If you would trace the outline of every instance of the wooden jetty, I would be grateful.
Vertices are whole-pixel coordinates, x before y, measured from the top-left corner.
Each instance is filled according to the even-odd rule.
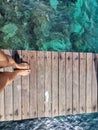
[[[54,52],[31,51],[30,51],[18,51],[19,55],[24,61],[28,61],[31,67],[31,72],[29,76],[23,77],[19,76],[15,79],[13,83],[7,87],[5,89],[0,95],[0,121],[15,120],[27,119],[41,117],[52,117],[61,115],[74,114],[84,113],[97,112],[98,110],[98,82],[98,54],[86,53]],[[5,70],[13,71],[12,68],[6,68]],[[9,54],[10,54],[8,50],[4,51]]]

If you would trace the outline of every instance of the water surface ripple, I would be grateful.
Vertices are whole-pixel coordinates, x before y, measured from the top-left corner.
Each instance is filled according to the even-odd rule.
[[[14,121],[0,122],[0,130],[98,130],[98,113],[90,113],[92,114],[87,114],[75,115],[61,116],[53,118],[39,118],[27,120],[18,121]]]

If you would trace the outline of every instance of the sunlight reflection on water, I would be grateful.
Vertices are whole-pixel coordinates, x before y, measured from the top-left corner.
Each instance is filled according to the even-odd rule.
[[[52,118],[39,118],[28,120],[18,121],[2,122],[0,124],[0,130],[98,130],[98,113],[91,113],[93,114],[89,114],[73,115],[63,116]]]

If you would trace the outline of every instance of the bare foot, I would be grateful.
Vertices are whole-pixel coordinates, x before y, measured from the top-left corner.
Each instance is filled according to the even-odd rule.
[[[21,64],[17,64],[16,67],[19,69],[30,69],[30,67],[28,63],[19,63]]]
[[[29,74],[31,70],[29,69],[27,70],[19,70],[19,75],[24,76],[29,75]]]

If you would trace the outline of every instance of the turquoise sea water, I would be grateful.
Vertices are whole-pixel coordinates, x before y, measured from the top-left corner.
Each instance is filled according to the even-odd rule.
[[[98,113],[93,113],[91,114],[74,115],[71,115],[58,117],[52,118],[42,118],[29,120],[9,122],[1,122],[0,125],[0,130],[98,130]]]
[[[63,51],[90,52],[98,52],[98,4],[98,0],[0,0],[0,48],[13,49],[35,50]]]

